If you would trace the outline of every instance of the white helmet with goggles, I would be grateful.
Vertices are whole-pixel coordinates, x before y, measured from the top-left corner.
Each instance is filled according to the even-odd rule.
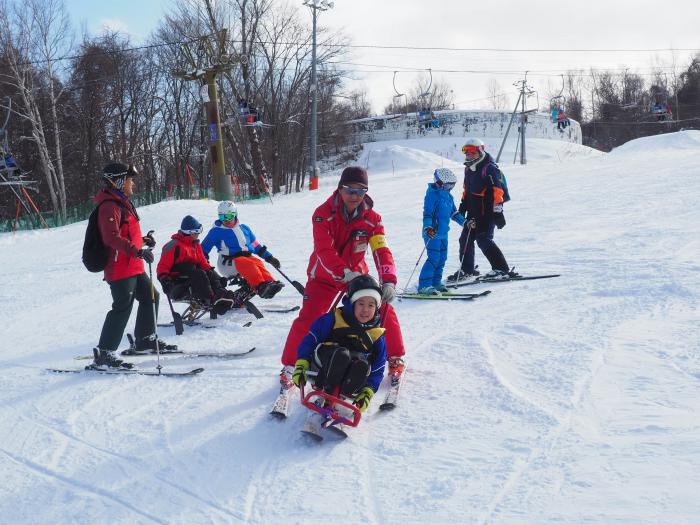
[[[485,145],[479,138],[467,138],[462,148],[462,151],[466,158],[465,165],[470,166],[478,163],[486,156]]]
[[[236,206],[234,202],[230,201],[222,201],[218,206],[218,213],[220,221],[232,221],[236,220],[238,214]]]

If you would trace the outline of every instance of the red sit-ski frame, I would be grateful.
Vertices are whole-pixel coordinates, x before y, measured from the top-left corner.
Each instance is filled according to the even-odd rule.
[[[320,414],[324,417],[332,420],[331,424],[342,424],[355,427],[359,424],[361,417],[361,413],[358,407],[339,397],[339,387],[334,393],[337,395],[327,394],[324,390],[314,388],[305,396],[303,383],[300,387],[301,401],[302,405]],[[353,415],[352,420],[339,414],[336,409],[337,405],[352,411]],[[326,406],[319,406],[312,401],[316,398],[324,398]]]

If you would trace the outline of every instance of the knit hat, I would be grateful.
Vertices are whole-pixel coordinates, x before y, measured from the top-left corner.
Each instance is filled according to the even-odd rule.
[[[366,189],[368,186],[368,176],[367,171],[363,168],[359,166],[351,166],[345,168],[342,173],[338,186],[348,185],[354,183],[363,185]]]
[[[198,222],[195,218],[190,215],[188,215],[183,218],[180,228],[180,231],[185,234],[189,235],[202,232],[202,224]]]

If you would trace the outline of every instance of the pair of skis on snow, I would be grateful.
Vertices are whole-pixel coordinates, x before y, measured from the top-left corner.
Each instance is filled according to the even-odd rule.
[[[561,276],[559,274],[549,274],[545,275],[525,276],[518,275],[503,277],[493,277],[479,276],[470,280],[460,281],[446,284],[447,288],[452,289],[460,288],[465,286],[488,283],[498,283],[552,278]],[[435,300],[473,300],[480,297],[483,297],[491,293],[490,289],[480,293],[443,292],[438,295],[430,295],[414,293],[404,293],[396,295],[400,299]]]
[[[127,334],[130,343],[130,347],[120,352],[121,356],[131,356],[174,355],[193,358],[208,358],[231,359],[239,358],[247,355],[253,352],[257,348],[253,347],[247,350],[238,352],[187,352],[178,349],[177,345],[168,345],[157,353],[155,349],[143,350],[137,350],[135,347],[135,342],[132,334]],[[157,370],[145,370],[137,368],[127,369],[117,369],[111,368],[105,369],[93,368],[90,364],[82,369],[47,369],[51,372],[62,373],[75,373],[92,372],[110,375],[140,375],[174,377],[183,377],[196,375],[204,371],[204,368],[196,368],[192,370],[181,372],[176,372]],[[93,356],[85,356],[81,355],[73,358],[77,360],[84,360],[93,359]]]
[[[339,437],[343,438],[348,437],[342,420],[337,420],[314,411],[307,415],[307,417],[301,430],[303,434],[316,441],[322,441],[324,437],[324,430],[327,430]],[[282,420],[287,419],[290,403],[298,388],[290,382],[280,386],[280,391],[276,399],[270,412],[271,416],[277,419]],[[389,387],[383,402],[378,409],[381,411],[386,411],[393,410],[397,406],[401,384],[406,372],[405,367],[403,373],[398,378],[391,375],[388,376],[390,382]]]

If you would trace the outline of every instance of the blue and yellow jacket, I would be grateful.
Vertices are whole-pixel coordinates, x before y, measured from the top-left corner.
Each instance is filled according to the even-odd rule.
[[[237,221],[233,228],[225,227],[220,220],[216,220],[213,227],[207,234],[201,244],[204,253],[208,256],[212,248],[216,247],[218,251],[221,255],[234,257],[243,256],[248,256],[254,253],[265,260],[272,256],[265,246],[260,244],[252,231],[248,226]]]
[[[459,213],[455,205],[454,200],[450,192],[438,188],[436,184],[430,182],[424,199],[423,218],[423,230],[429,226],[436,230],[436,238],[446,239],[450,228],[450,220],[453,220],[463,227],[464,222],[464,215]]]
[[[297,359],[305,359],[311,363],[314,362],[314,351],[318,345],[340,345],[363,353],[367,358],[370,365],[370,373],[365,384],[376,392],[383,378],[386,359],[386,349],[384,335],[385,328],[375,327],[366,329],[358,327],[357,329],[365,331],[369,336],[373,344],[371,348],[367,349],[360,337],[352,333],[351,324],[357,324],[354,314],[352,305],[346,296],[341,307],[320,317],[313,322],[307,334],[301,342],[297,351]]]

